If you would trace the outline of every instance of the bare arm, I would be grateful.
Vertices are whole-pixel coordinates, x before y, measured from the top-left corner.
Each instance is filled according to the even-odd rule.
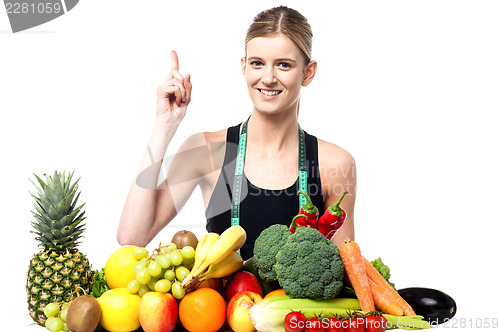
[[[347,238],[354,240],[354,210],[356,194],[356,186],[357,182],[355,162],[353,158],[348,152],[333,144],[318,140],[319,144],[320,159],[319,163],[323,194],[325,202],[324,207],[326,209],[331,205],[336,203],[344,191],[349,192],[342,201],[341,206],[346,212],[346,219],[343,225],[336,233],[331,241],[338,246]]]
[[[177,214],[168,185],[162,190],[157,190],[157,184],[164,156],[173,136],[184,116],[191,97],[191,85],[190,76],[183,77],[179,72],[178,58],[176,53],[172,50],[172,66],[165,82],[157,88],[157,103],[156,118],[152,133],[149,140],[148,145],[140,164],[138,171],[127,196],[121,216],[117,234],[117,240],[121,245],[132,244],[144,246],[148,244],[159,231]]]

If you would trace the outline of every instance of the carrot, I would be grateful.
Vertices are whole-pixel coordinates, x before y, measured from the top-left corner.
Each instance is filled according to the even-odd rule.
[[[343,243],[339,247],[341,258],[349,279],[354,289],[357,298],[363,311],[374,311],[375,309],[374,303],[367,275],[365,269],[360,249],[357,243],[348,239]]]
[[[394,288],[392,288],[384,278],[367,259],[363,257],[363,261],[365,270],[367,275],[377,286],[381,288],[382,291],[392,298],[392,299],[398,306],[402,308],[404,316],[410,316],[415,315],[415,313],[411,306],[400,296]]]
[[[402,308],[397,305],[388,294],[387,294],[369,278],[369,283],[374,301],[375,305],[381,310],[385,313],[395,316],[403,316],[403,312]]]

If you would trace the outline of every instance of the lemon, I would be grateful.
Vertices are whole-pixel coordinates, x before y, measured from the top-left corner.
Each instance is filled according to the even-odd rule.
[[[118,288],[123,288],[128,286],[128,283],[136,277],[133,269],[138,260],[134,258],[133,252],[136,246],[129,245],[127,246],[123,246],[121,247],[111,254],[105,266],[105,275],[106,281],[108,285],[111,289]]]
[[[116,288],[108,291],[101,295],[98,299],[102,312],[100,322],[101,326],[108,331],[113,332],[125,332],[134,331],[140,327],[140,324],[138,314],[138,309],[141,298],[136,294],[130,294],[126,288]]]

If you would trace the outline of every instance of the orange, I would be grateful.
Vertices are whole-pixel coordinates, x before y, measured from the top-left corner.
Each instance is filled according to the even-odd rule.
[[[282,296],[286,295],[283,289],[277,289],[275,290],[274,290],[268,293],[264,298],[264,299],[275,296]]]
[[[184,328],[191,332],[214,332],[219,330],[224,325],[226,318],[226,304],[224,298],[215,290],[211,288],[200,288],[192,292],[186,294],[179,304],[179,318]]]

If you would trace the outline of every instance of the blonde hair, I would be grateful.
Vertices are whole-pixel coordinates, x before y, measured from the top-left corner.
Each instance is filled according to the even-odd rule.
[[[285,6],[279,6],[261,12],[255,16],[252,23],[248,29],[245,40],[245,55],[246,53],[246,46],[249,41],[257,37],[264,37],[279,32],[291,39],[299,48],[303,54],[306,66],[309,63],[312,57],[312,39],[313,35],[311,27],[306,19],[302,14],[295,10]]]
[[[248,29],[245,40],[245,58],[246,56],[246,46],[249,41],[257,37],[264,37],[279,32],[286,36],[298,46],[304,58],[306,67],[312,59],[312,41],[313,35],[311,27],[306,18],[299,12],[291,8],[284,6],[279,6],[261,12],[255,16],[252,23]],[[297,117],[299,113],[300,102],[300,98],[297,107]]]

